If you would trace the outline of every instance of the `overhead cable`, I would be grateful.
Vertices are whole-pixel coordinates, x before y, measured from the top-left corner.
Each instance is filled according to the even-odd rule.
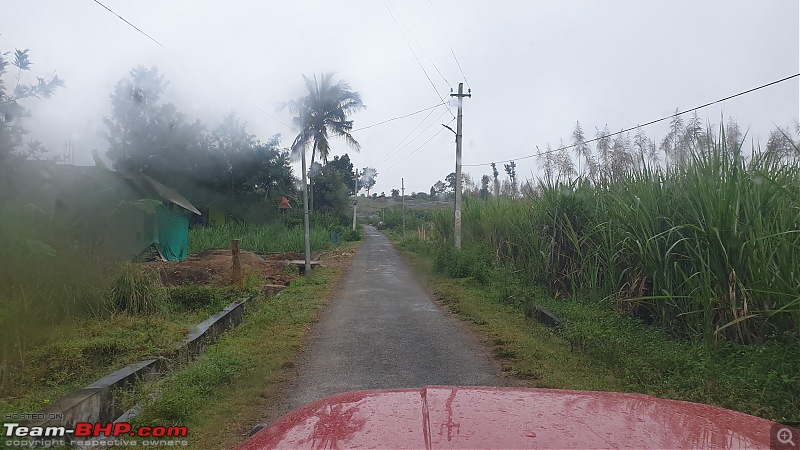
[[[692,108],[677,113],[621,130],[620,131],[604,135],[578,143],[528,155],[499,161],[475,164],[463,164],[463,166],[475,167],[482,166],[487,166],[493,163],[504,163],[532,158],[573,148],[577,146],[593,142],[635,130],[640,127],[645,127],[660,122],[691,112],[737,97],[780,83],[800,76],[800,72],[763,85],[753,88]]]

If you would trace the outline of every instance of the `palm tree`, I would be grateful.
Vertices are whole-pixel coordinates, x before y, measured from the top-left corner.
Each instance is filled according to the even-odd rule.
[[[352,120],[347,120],[348,115],[364,107],[359,93],[352,91],[349,83],[341,80],[333,84],[333,72],[320,75],[319,81],[315,75],[313,79],[303,75],[307,92],[304,96],[290,101],[285,104],[294,115],[293,122],[300,130],[291,147],[292,156],[296,157],[299,153],[302,160],[302,182],[304,194],[305,260],[306,270],[310,270],[309,215],[309,208],[305,151],[310,143],[312,146],[311,166],[313,166],[318,151],[322,160],[326,163],[330,152],[329,136],[343,138],[348,145],[356,151],[360,150],[360,145],[351,135],[353,124]],[[312,195],[312,205],[310,209],[313,210],[313,174],[311,183]]]
[[[321,74],[320,79],[303,76],[307,92],[304,96],[286,103],[292,113],[296,115],[293,119],[294,124],[301,129],[292,147],[293,157],[312,143],[312,151],[310,167],[313,167],[318,153],[321,160],[326,164],[330,151],[329,136],[344,138],[346,144],[356,151],[360,150],[360,144],[354,139],[350,133],[353,127],[353,120],[346,120],[350,114],[364,108],[359,92],[352,91],[349,83],[340,80],[335,85],[332,80],[334,73]],[[310,209],[313,213],[313,173],[311,179],[311,196]]]

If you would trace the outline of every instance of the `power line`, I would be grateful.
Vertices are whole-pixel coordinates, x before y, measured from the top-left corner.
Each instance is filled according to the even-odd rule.
[[[566,146],[516,158],[492,162],[497,163],[504,163],[512,161],[516,161],[541,156],[552,153],[573,148],[577,146],[589,143],[635,130],[640,127],[645,127],[660,122],[691,112],[719,103],[774,85],[800,76],[800,72],[793,75],[732,95],[680,112],[628,128],[610,134],[604,135],[572,145]],[[475,167],[491,165],[492,161],[488,163],[472,164],[463,164],[463,166]]]
[[[403,143],[433,114],[434,110],[431,110],[402,140],[379,159],[375,163],[376,165],[397,153],[394,151],[403,148],[415,140],[426,130],[432,125],[430,125],[418,135],[409,141],[404,146]],[[403,145],[403,147],[400,146]]]
[[[446,127],[442,127],[438,132],[433,135],[426,141],[416,149],[405,157],[400,160],[394,164],[380,171],[376,171],[379,173],[386,171],[396,166],[407,159],[415,153],[426,145],[442,132]],[[452,121],[456,119],[453,119],[447,123],[452,123]]]
[[[437,72],[442,78],[449,87],[451,84],[442,73],[435,64],[427,53],[424,48],[421,44],[416,38],[411,30],[407,25],[399,14],[395,8],[394,10],[395,14],[402,24],[406,29],[411,37],[414,41],[419,47],[423,54],[433,66]]]
[[[396,120],[412,116],[422,112],[434,109],[440,106],[444,105],[444,103],[439,103],[435,105],[424,109],[423,109],[407,114],[400,116],[388,119],[374,124],[351,130],[351,133],[363,130],[370,128],[390,122]]]
[[[429,129],[438,122],[444,116],[446,112],[439,116],[416,136],[401,147],[399,148],[390,155],[382,159],[383,160],[390,159],[401,151],[422,135]],[[449,123],[456,119],[451,119]]]
[[[445,30],[438,16],[438,14],[431,0],[429,0],[432,9],[437,22],[438,23],[452,54],[461,74],[469,89],[472,89],[468,81],[458,60],[451,44],[448,36],[445,31]]]
[[[248,100],[229,87],[203,71],[193,64],[189,62],[141,29],[102,3],[98,0],[92,0],[100,6],[149,39],[177,58],[181,62],[189,66],[202,75],[230,92],[235,96],[257,110],[291,130],[295,129],[279,119]]]
[[[436,92],[442,103],[446,103],[446,102],[440,93],[425,69],[409,42],[406,38],[400,25],[397,21],[394,14],[391,9],[387,2],[387,8],[394,22],[398,28],[404,41],[412,52],[412,54],[420,67],[433,88]]]

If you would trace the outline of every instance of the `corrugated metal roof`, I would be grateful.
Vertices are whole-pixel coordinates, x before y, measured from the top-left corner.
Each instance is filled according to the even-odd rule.
[[[174,190],[164,185],[152,178],[144,174],[140,174],[141,177],[149,182],[152,188],[163,198],[185,209],[198,215],[202,213],[194,207],[186,198]]]

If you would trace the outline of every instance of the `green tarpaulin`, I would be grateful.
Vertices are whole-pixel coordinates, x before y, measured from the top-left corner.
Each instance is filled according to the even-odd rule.
[[[156,212],[158,240],[157,245],[163,256],[170,261],[182,261],[188,258],[188,230],[189,220],[187,214],[177,213],[172,213],[163,207],[159,207]]]

